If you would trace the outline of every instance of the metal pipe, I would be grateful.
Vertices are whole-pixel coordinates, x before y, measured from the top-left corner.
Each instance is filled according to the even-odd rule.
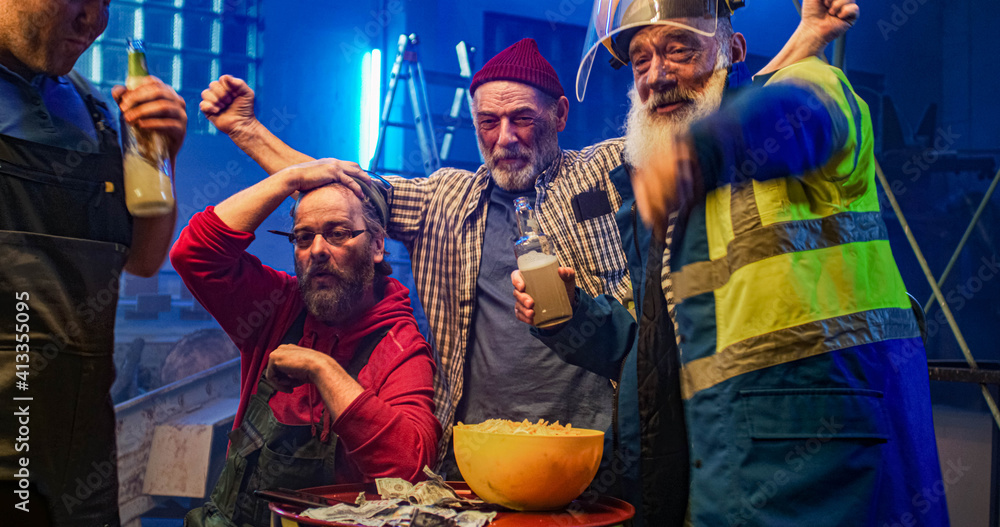
[[[941,307],[957,341],[966,361],[972,369],[978,369],[978,366],[950,309],[945,301],[942,293],[931,271],[894,195],[879,163],[875,159],[875,168],[876,174],[897,217],[931,288]],[[998,427],[1000,427],[1000,411],[985,385],[980,384],[981,390]]]
[[[843,71],[845,70],[846,56],[846,34],[845,34],[835,40],[833,55],[833,65]]]
[[[937,282],[938,288],[942,287],[949,275],[961,252],[971,235],[987,205],[990,201],[992,195],[1000,181],[1000,171],[999,169],[966,230],[952,255],[945,269]],[[936,297],[933,292],[923,308],[926,315],[933,306]]]

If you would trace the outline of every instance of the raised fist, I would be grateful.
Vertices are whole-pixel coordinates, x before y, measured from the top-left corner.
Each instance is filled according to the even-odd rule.
[[[208,88],[202,92],[202,101],[198,107],[216,128],[227,135],[232,136],[258,124],[254,111],[254,92],[243,80],[229,75],[223,75],[220,79],[211,83]]]
[[[845,34],[857,20],[859,16],[860,9],[855,0],[804,0],[802,6],[802,24],[809,29],[822,41],[828,43]]]

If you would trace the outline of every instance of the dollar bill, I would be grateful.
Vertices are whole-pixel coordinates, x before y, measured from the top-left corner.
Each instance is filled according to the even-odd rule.
[[[355,501],[355,505],[339,504],[329,507],[308,509],[303,513],[304,517],[365,527],[483,527],[492,521],[497,513],[493,510],[468,510],[494,507],[480,500],[464,499],[437,474],[425,467],[426,480],[415,485],[398,478],[376,478],[376,488],[382,500],[366,500],[365,493],[361,492]]]
[[[428,480],[417,484],[414,488],[410,495],[410,502],[417,505],[437,505],[446,502],[457,500],[459,498],[450,487],[440,485],[435,482]]]
[[[313,508],[305,511],[301,516],[328,521],[333,521],[345,523],[356,523],[360,520],[371,519],[380,515],[384,512],[396,509],[402,503],[398,500],[372,500],[358,506],[347,504],[337,504],[331,507]]]
[[[407,499],[413,491],[413,484],[404,479],[396,478],[379,478],[375,480],[375,488],[383,500]]]
[[[435,473],[425,466],[423,471],[427,477],[425,481],[418,483],[410,494],[409,501],[414,504],[421,505],[430,505],[460,509],[473,509],[492,508],[494,507],[481,500],[466,499],[459,496],[456,490],[447,484],[442,477]]]
[[[463,511],[457,514],[452,520],[455,523],[460,527],[482,527],[491,522],[496,516],[498,512],[492,511],[487,512],[471,510],[473,511]]]
[[[395,478],[382,478],[376,479],[376,488],[382,499],[406,499],[413,505],[441,505],[458,504],[463,501],[454,489],[445,483],[442,477],[425,467],[424,472],[428,479],[413,485],[403,479]]]
[[[423,505],[419,506],[401,505],[397,502],[392,508],[382,510],[369,517],[365,512],[351,507],[339,506],[307,510],[302,516],[326,521],[350,524],[363,527],[483,527],[495,518],[497,512],[467,511],[458,512],[452,509]]]

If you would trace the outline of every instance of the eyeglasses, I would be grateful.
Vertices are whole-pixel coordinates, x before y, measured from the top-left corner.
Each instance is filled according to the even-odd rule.
[[[322,234],[323,239],[332,246],[339,247],[366,231],[365,229],[357,230],[352,230],[341,227],[336,227],[324,231]],[[301,231],[294,233],[272,230],[268,230],[269,233],[285,236],[289,241],[301,249],[305,249],[311,247],[315,237],[318,233],[310,231]]]

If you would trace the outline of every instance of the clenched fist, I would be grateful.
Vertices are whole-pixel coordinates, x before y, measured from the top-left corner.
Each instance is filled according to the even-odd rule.
[[[222,132],[230,136],[237,135],[259,124],[254,112],[254,91],[242,80],[229,75],[223,75],[219,80],[211,82],[208,88],[202,92],[202,101],[199,108],[213,125]]]

